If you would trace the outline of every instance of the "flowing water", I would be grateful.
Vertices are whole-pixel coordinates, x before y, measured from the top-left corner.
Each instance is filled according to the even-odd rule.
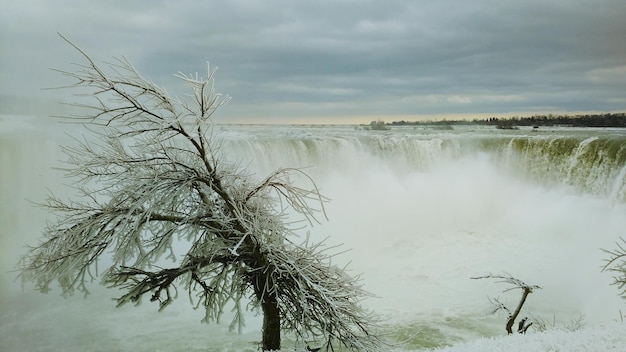
[[[520,297],[520,291],[506,291],[510,287],[492,280],[472,280],[476,276],[507,273],[531,285],[543,287],[530,294],[522,314],[547,325],[575,328],[582,324],[597,326],[618,319],[624,304],[611,284],[611,275],[600,271],[606,256],[600,248],[612,248],[620,236],[626,236],[626,129],[541,128],[537,130],[497,130],[490,127],[459,127],[452,130],[405,127],[382,131],[369,131],[353,126],[245,126],[219,125],[214,131],[225,157],[247,167],[248,171],[260,180],[278,167],[302,167],[331,201],[326,208],[329,220],[311,228],[311,237],[350,250],[335,257],[338,265],[350,263],[351,274],[362,274],[364,287],[375,296],[362,302],[385,318],[385,335],[397,344],[397,351],[449,345],[485,336],[503,335],[505,315],[489,315],[494,297],[513,309]],[[49,215],[28,201],[42,201],[48,190],[62,194],[67,179],[52,167],[62,166],[59,146],[80,132],[75,127],[21,117],[2,116],[0,120],[0,266],[0,335],[0,350],[72,351],[255,351],[260,335],[260,318],[251,315],[242,334],[228,332],[228,319],[222,325],[200,325],[202,313],[191,310],[184,298],[161,313],[147,302],[138,308],[127,306],[116,309],[110,299],[117,296],[118,291],[95,288],[92,296],[63,299],[54,292],[44,295],[34,292],[32,285],[21,289],[11,270],[27,245],[35,244]]]

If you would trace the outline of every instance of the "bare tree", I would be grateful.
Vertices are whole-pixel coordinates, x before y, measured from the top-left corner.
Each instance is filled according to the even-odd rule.
[[[626,240],[622,238],[616,244],[616,248],[612,250],[603,249],[604,252],[609,255],[605,265],[603,266],[602,271],[608,271],[614,274],[612,284],[618,287],[620,296],[626,299]]]
[[[209,67],[207,76],[178,74],[191,88],[189,99],[172,98],[165,90],[143,76],[124,58],[99,66],[75,44],[62,37],[87,60],[73,72],[58,71],[76,81],[67,88],[77,88],[92,102],[77,105],[89,111],[84,115],[68,117],[71,122],[85,124],[96,137],[79,141],[78,146],[64,148],[69,166],[65,172],[79,180],[76,184],[77,196],[67,202],[51,195],[44,205],[58,216],[45,230],[43,240],[22,257],[19,265],[22,282],[34,282],[38,291],[47,292],[56,280],[66,296],[76,291],[88,294],[87,284],[100,276],[104,285],[124,291],[117,301],[118,307],[129,302],[139,304],[146,295],[163,309],[182,293],[188,295],[195,307],[204,308],[204,322],[218,321],[227,304],[234,304],[236,314],[229,327],[242,329],[244,309],[260,310],[263,316],[262,350],[279,350],[281,345],[281,330],[292,332],[299,339],[313,339],[329,350],[340,344],[353,351],[372,351],[381,349],[382,341],[373,333],[378,320],[358,302],[369,294],[361,288],[359,277],[348,276],[345,269],[332,264],[331,248],[308,242],[308,235],[299,245],[293,241],[299,231],[324,217],[324,198],[310,178],[299,169],[280,169],[257,182],[240,167],[225,160],[213,130],[212,114],[230,99],[215,92],[213,75],[216,69]],[[304,189],[294,184],[294,177],[301,177],[311,186]],[[181,256],[173,246],[188,243]],[[304,225],[294,222],[293,214],[299,214]],[[108,261],[107,269],[99,270],[98,264]]]
[[[505,283],[513,286],[503,291],[505,292],[517,289],[522,289],[522,295],[518,304],[515,310],[511,313],[510,309],[496,298],[492,302],[495,306],[494,313],[495,313],[501,310],[506,311],[508,316],[505,328],[508,334],[512,334],[515,321],[519,315],[528,295],[537,289],[541,289],[541,286],[532,285],[528,285],[520,280],[508,274],[504,275],[498,275],[488,274],[488,275],[477,277],[473,277],[470,279],[496,279],[500,283]],[[522,334],[527,332],[526,331],[534,324],[525,317],[518,323],[517,332]]]

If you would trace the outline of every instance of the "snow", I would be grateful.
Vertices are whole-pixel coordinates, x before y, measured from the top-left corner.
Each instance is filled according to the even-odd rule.
[[[604,326],[597,326],[581,329],[577,331],[553,330],[533,334],[505,336],[490,338],[482,338],[462,343],[450,347],[433,350],[441,352],[488,352],[492,351],[497,352],[505,351],[510,352],[526,352],[530,351],[537,352],[572,352],[577,351],[584,352],[621,352],[626,351],[626,324],[618,322]]]

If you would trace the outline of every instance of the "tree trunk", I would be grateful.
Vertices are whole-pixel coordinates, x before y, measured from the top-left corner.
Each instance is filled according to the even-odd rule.
[[[253,280],[253,286],[256,297],[260,303],[263,315],[262,338],[262,351],[280,350],[281,340],[280,330],[281,320],[277,297],[275,290],[271,287],[272,283],[269,277],[269,272],[257,272]],[[267,269],[267,263],[260,265],[258,263],[265,259],[262,255],[257,254],[257,263],[252,267]]]
[[[528,295],[532,292],[530,288],[526,287],[523,287],[523,293],[519,303],[516,309],[512,315],[509,318],[506,325],[506,330],[508,334],[512,334],[512,328],[516,319],[520,312],[523,306]]]
[[[263,319],[262,336],[262,351],[280,350],[281,341],[280,330],[280,313],[275,293],[266,293],[261,304],[262,310],[264,315]]]
[[[281,320],[279,307],[273,280],[271,278],[271,267],[265,256],[254,242],[251,236],[245,236],[245,245],[252,249],[248,251],[252,254],[252,260],[249,266],[256,269],[252,282],[255,295],[257,299],[260,303],[263,314],[262,339],[262,351],[280,350],[281,340],[280,330],[281,324]]]

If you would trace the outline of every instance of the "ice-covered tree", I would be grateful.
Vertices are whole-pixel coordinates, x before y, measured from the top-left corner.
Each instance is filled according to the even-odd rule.
[[[323,197],[311,179],[299,169],[280,168],[265,179],[256,180],[237,164],[228,162],[220,150],[219,140],[213,130],[212,114],[230,99],[214,91],[214,68],[209,67],[207,76],[177,74],[192,88],[188,98],[175,98],[143,76],[125,58],[99,65],[77,46],[63,38],[81,54],[85,62],[72,72],[58,71],[74,80],[67,88],[76,88],[89,102],[75,105],[85,109],[85,114],[68,117],[71,122],[84,124],[93,136],[79,140],[77,146],[64,148],[69,166],[65,172],[76,179],[76,195],[67,201],[52,195],[43,205],[57,216],[45,229],[43,239],[22,257],[19,266],[22,282],[34,282],[38,291],[47,292],[56,280],[65,296],[77,291],[88,294],[88,284],[99,277],[103,285],[121,290],[118,306],[131,302],[137,304],[145,297],[165,308],[177,297],[188,295],[195,307],[204,309],[204,322],[217,321],[227,305],[233,304],[236,313],[230,327],[239,330],[244,322],[243,311],[250,309],[263,315],[262,350],[279,350],[281,345],[281,330],[295,334],[296,338],[316,340],[329,350],[339,345],[355,351],[379,350],[383,343],[375,334],[376,317],[360,305],[360,300],[368,295],[362,288],[358,277],[347,275],[345,268],[332,264],[333,250],[297,235],[325,215]],[[296,186],[295,177],[301,177],[305,186]]]

